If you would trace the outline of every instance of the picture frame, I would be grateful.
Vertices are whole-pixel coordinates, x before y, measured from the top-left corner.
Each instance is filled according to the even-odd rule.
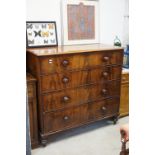
[[[82,44],[86,44],[99,43],[99,3],[98,1],[94,1],[74,0],[62,0],[62,44],[65,45]]]
[[[57,46],[58,45],[57,32],[56,22],[54,21],[27,21],[26,24],[26,47],[29,48],[42,47],[46,47]]]

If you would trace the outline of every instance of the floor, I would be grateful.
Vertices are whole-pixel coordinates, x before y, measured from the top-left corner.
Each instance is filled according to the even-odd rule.
[[[49,143],[46,147],[42,147],[32,150],[32,155],[119,155],[120,150],[121,146],[119,128],[121,124],[128,123],[129,119],[129,117],[124,117],[119,119],[116,125],[113,125],[112,121],[105,120],[107,121],[100,121],[90,125],[81,127],[70,131],[64,134],[62,134],[55,139],[53,143]]]

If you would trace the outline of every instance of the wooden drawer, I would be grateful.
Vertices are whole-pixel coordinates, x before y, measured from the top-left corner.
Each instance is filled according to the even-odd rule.
[[[121,86],[121,93],[120,108],[120,116],[124,116],[129,114],[129,83],[123,83]]]
[[[124,72],[126,73],[122,73],[121,89],[121,93],[120,106],[120,116],[125,116],[129,114],[129,72]]]
[[[29,99],[30,98],[34,97],[34,86],[33,85],[35,84],[28,84],[27,91]]]
[[[44,122],[46,125],[44,127],[45,134],[47,132],[51,132],[59,130],[62,130],[68,127],[75,126],[77,124],[81,123],[81,121],[85,121],[88,120],[88,116],[86,115],[88,115],[87,108],[88,110],[87,106],[89,105],[83,105],[85,106],[76,107],[78,108],[73,108],[62,111],[50,113],[45,114],[44,118]]]
[[[64,72],[60,74],[55,74],[44,76],[41,77],[41,91],[46,92],[51,91],[64,89],[68,88],[72,88],[92,83],[96,83],[105,81],[112,80],[120,79],[121,75],[121,67],[119,66],[110,66],[112,67],[107,67],[99,68],[95,69],[70,72]]]
[[[51,113],[48,113],[44,115],[44,123],[46,124],[44,127],[44,129],[45,133],[57,131],[62,130],[79,125],[80,124],[86,123],[86,122],[94,120],[97,118],[104,117],[116,114],[118,111],[119,99],[113,98],[115,99],[109,99],[96,102],[88,104],[86,104],[76,107],[62,111],[55,112]]]
[[[28,109],[30,130],[31,143],[31,147],[33,148],[37,147],[39,143],[38,136],[38,125],[37,110],[36,92],[36,80],[31,74],[27,73],[26,72],[27,87],[28,103]]]
[[[61,72],[65,70],[70,70],[79,69],[88,68],[96,66],[116,64],[121,64],[122,61],[121,58],[122,53],[119,50],[118,52],[108,51],[109,52],[99,51],[101,52],[88,53],[84,53],[73,55],[69,54],[67,55],[55,56],[41,57],[40,60],[40,68],[41,74],[57,73]]]
[[[103,101],[94,102],[93,104],[89,104],[89,120],[90,120],[101,117],[105,116],[105,117],[117,114],[119,110],[119,100],[121,100],[117,97],[114,97],[114,98],[102,100]]]
[[[37,118],[36,103],[33,99],[29,99],[28,101],[29,111],[29,115],[30,127],[30,131],[31,143],[32,147],[38,143],[38,131]]]
[[[56,110],[72,106],[97,100],[102,99],[107,97],[118,96],[120,95],[120,82],[118,81],[110,81],[112,82],[108,82],[96,85],[90,85],[73,89],[68,89],[57,92],[50,93],[48,94],[42,95],[42,100],[45,112],[49,111]]]
[[[129,82],[129,73],[123,73],[122,76],[122,82],[121,80],[122,83],[127,82]]]

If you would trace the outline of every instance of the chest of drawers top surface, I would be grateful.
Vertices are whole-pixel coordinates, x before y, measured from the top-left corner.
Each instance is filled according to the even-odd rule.
[[[95,44],[91,45],[65,46],[52,47],[44,48],[27,49],[27,60],[29,68],[30,68],[36,72],[43,75],[47,74],[56,73],[60,73],[65,71],[74,70],[86,69],[91,68],[108,65],[122,65],[122,62],[123,48],[108,46],[107,46],[100,44]]]
[[[92,44],[90,45],[78,45],[62,46],[53,47],[39,48],[28,48],[27,51],[32,53],[33,54],[37,56],[42,56],[59,55],[63,54],[80,53],[86,52],[101,51],[106,51],[117,50],[121,50],[124,48],[112,46],[101,44]]]

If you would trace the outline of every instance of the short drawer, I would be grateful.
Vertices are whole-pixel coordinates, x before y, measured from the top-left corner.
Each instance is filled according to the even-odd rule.
[[[96,66],[110,65],[113,64],[122,64],[122,52],[120,51],[101,51],[99,52],[88,53],[74,54],[75,55],[71,54],[58,56],[54,56],[42,57],[40,59],[40,70],[41,74],[58,73],[59,73],[65,70],[72,70],[79,69],[88,68]]]
[[[105,98],[115,96],[119,96],[120,94],[120,81],[112,81],[104,83],[95,85],[90,85],[82,87],[72,89],[68,89],[56,92],[46,94],[42,95],[42,99],[44,110],[44,112],[50,111],[54,111],[60,109],[66,108],[72,106],[80,104],[94,101]]]
[[[121,79],[121,66],[113,66],[109,67],[104,67],[95,69],[78,71],[70,72],[65,72],[58,74],[58,73],[41,77],[41,91],[46,92],[51,91],[64,89],[69,88],[73,88],[84,85],[89,84],[112,80]]]
[[[109,116],[118,114],[119,110],[119,100],[121,100],[117,97],[113,97],[115,98],[107,99],[97,102],[92,103],[94,104],[89,104],[89,120],[94,120],[95,118],[99,118],[105,116],[103,117],[107,117]]]
[[[81,125],[90,121],[92,121],[98,118],[106,117],[117,114],[118,112],[118,108],[119,100],[118,98],[114,98],[112,99],[102,100],[102,101],[90,103],[91,104],[86,104],[76,107],[61,111],[56,112],[48,113],[44,115],[44,129],[45,133],[52,132],[53,132],[66,129],[72,127],[76,126]]]

